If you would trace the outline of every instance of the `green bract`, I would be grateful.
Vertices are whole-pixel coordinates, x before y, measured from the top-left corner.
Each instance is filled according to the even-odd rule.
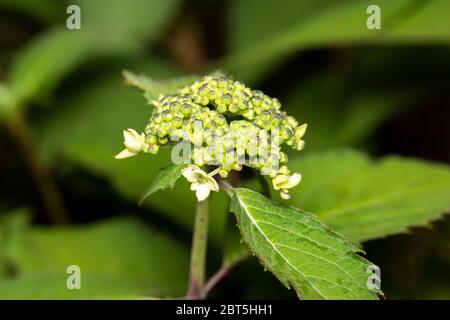
[[[291,178],[290,171],[287,167],[288,157],[281,149],[286,145],[296,150],[302,150],[305,144],[302,139],[306,129],[306,124],[299,125],[298,121],[281,110],[281,104],[278,99],[269,97],[259,90],[253,90],[238,81],[234,81],[223,76],[208,75],[189,85],[182,87],[167,95],[160,95],[158,101],[151,101],[155,108],[145,129],[145,142],[140,151],[156,154],[161,147],[175,141],[189,142],[190,149],[189,159],[198,166],[209,165],[219,166],[219,175],[226,177],[231,170],[241,170],[243,165],[258,169],[262,174],[271,176],[274,180],[274,187],[281,192],[283,198],[290,198],[287,189],[294,187],[301,181],[298,173]],[[136,154],[136,148],[129,150],[130,128],[125,137],[126,150],[122,152],[119,159]],[[131,82],[141,90],[143,86]],[[141,137],[136,132],[135,137]]]

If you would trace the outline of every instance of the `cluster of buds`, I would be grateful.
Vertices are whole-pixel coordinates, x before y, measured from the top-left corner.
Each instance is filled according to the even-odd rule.
[[[278,99],[270,97],[257,90],[252,90],[240,82],[231,80],[221,76],[207,76],[168,95],[161,95],[157,101],[151,101],[155,108],[143,134],[130,129],[124,132],[126,149],[115,157],[122,159],[143,152],[156,154],[161,147],[175,141],[183,141],[194,147],[188,158],[195,166],[195,170],[191,167],[188,172],[196,172],[195,177],[203,177],[200,167],[207,165],[218,166],[214,173],[226,178],[231,170],[241,170],[244,165],[255,168],[265,175],[269,175],[272,179],[274,189],[279,190],[284,200],[289,198],[289,190],[300,182],[301,176],[298,172],[291,175],[287,166],[288,158],[281,148],[286,145],[296,150],[301,150],[305,144],[302,139],[306,129],[306,124],[299,125],[297,121],[280,109],[281,105]],[[193,179],[191,174],[188,178]]]

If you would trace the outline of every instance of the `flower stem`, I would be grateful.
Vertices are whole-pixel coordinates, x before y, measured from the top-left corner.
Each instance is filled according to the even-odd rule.
[[[209,214],[209,197],[203,201],[197,203],[197,206],[193,236],[191,254],[189,288],[185,298],[189,299],[203,299],[203,289],[205,282],[206,256],[208,234]]]
[[[233,196],[234,189],[232,185],[228,183],[225,179],[219,177],[218,182],[223,188],[227,194],[231,197]]]

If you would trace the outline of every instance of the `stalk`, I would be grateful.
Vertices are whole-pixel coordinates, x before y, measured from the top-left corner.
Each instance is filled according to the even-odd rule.
[[[195,222],[193,234],[192,246],[191,250],[190,271],[189,289],[186,295],[186,299],[203,299],[204,297],[205,274],[206,264],[206,257],[208,233],[210,202],[209,204],[209,197],[203,201],[197,203]]]

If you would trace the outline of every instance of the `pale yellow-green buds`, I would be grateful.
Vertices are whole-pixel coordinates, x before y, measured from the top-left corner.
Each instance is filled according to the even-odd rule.
[[[269,97],[259,90],[253,90],[241,83],[222,76],[208,75],[167,95],[160,95],[156,101],[148,94],[147,99],[155,107],[143,134],[139,134],[131,129],[124,131],[125,149],[115,157],[121,159],[133,156],[140,152],[156,154],[158,150],[173,141],[186,143],[193,148],[186,158],[198,166],[185,171],[187,176],[191,171],[199,180],[204,179],[210,183],[200,183],[193,180],[191,187],[197,192],[197,198],[202,199],[208,196],[211,190],[216,191],[216,184],[213,178],[206,179],[206,174],[199,168],[207,164],[217,168],[221,177],[226,178],[231,170],[239,171],[245,166],[254,168],[264,175],[269,175],[273,180],[274,189],[279,190],[284,199],[289,198],[289,190],[297,185],[301,179],[299,172],[291,175],[286,166],[289,158],[282,146],[288,146],[295,150],[302,150],[306,144],[303,139],[308,124],[299,125],[298,121],[281,109],[281,104],[278,99]],[[152,81],[141,76],[127,75],[128,82],[145,91],[148,85],[152,85]],[[188,179],[195,179],[189,175]]]

